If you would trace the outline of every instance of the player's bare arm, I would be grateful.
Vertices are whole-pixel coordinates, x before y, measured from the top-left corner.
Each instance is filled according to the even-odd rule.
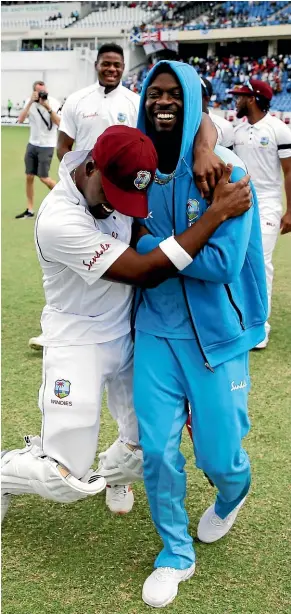
[[[61,161],[64,155],[72,150],[73,145],[75,140],[68,136],[65,132],[59,131],[58,135],[57,150],[57,155],[59,160]]]
[[[286,193],[287,209],[281,220],[281,234],[286,234],[291,232],[291,157],[287,157],[289,158],[284,158],[280,160],[282,168],[284,175],[285,191]]]
[[[213,151],[217,141],[217,130],[210,118],[206,113],[203,113],[201,124],[194,143],[194,163],[193,170],[197,186],[204,198],[209,199],[217,183],[221,177],[225,164]]]

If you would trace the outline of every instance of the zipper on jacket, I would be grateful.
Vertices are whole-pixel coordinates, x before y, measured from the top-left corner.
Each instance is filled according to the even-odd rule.
[[[243,322],[243,318],[242,314],[240,310],[236,304],[232,296],[231,291],[228,285],[226,284],[224,284],[228,297],[229,300],[232,306],[236,312],[239,318],[241,328],[245,331],[245,327]]]
[[[186,306],[194,333],[200,352],[203,358],[205,367],[214,374],[214,368],[209,364],[198,335],[191,312],[186,291],[184,278],[181,275],[180,280],[182,289],[185,301]],[[174,235],[176,234],[175,213],[175,177],[173,180],[173,201],[172,205],[173,217]]]
[[[201,342],[197,333],[197,330],[193,320],[186,292],[184,279],[182,277],[181,282],[184,297],[190,320],[195,336],[200,352],[203,358],[205,367],[214,374],[214,370],[213,368],[209,363],[206,356],[202,346]]]

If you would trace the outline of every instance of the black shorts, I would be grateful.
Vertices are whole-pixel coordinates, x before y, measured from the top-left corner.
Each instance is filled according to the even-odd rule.
[[[49,173],[54,151],[54,147],[41,147],[33,145],[28,143],[26,150],[25,157],[25,173],[28,175],[35,175],[42,178],[45,178],[49,176]]]

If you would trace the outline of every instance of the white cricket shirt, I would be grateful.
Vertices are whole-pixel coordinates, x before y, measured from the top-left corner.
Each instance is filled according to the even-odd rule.
[[[91,149],[94,145],[98,137],[109,127],[113,125],[125,125],[131,127],[136,127],[140,98],[137,94],[120,85],[109,93],[105,95],[105,88],[98,83],[98,82],[69,96],[62,109],[61,119],[59,130],[64,132],[75,141],[75,149],[80,150]]]
[[[252,125],[247,121],[237,125],[234,131],[235,136],[234,141],[234,151],[245,163],[255,187],[259,203],[260,213],[264,215],[267,214],[276,218],[277,224],[282,211],[282,173],[280,159],[291,157],[291,129],[279,119],[267,113],[264,118]]]
[[[216,127],[218,135],[217,145],[220,145],[228,148],[233,147],[234,143],[234,130],[232,125],[230,122],[219,115],[209,111],[209,116]]]
[[[43,147],[55,147],[57,142],[58,125],[52,123],[51,131],[49,130],[45,122],[42,118],[40,112],[50,127],[51,123],[51,117],[47,110],[40,104],[35,102],[31,105],[28,116],[30,127],[30,132],[29,143],[36,146]],[[56,113],[60,107],[60,103],[54,98],[48,95],[48,100],[51,109]],[[28,104],[30,99],[26,99],[25,106]]]
[[[88,151],[67,153],[61,162],[59,171],[60,181],[43,202],[38,213],[35,228],[35,243],[43,274],[43,284],[46,301],[41,320],[42,329],[46,346],[60,346],[94,344],[113,340],[130,332],[130,316],[133,291],[131,287],[124,284],[111,282],[101,278],[107,270],[122,254],[128,248],[131,237],[132,218],[115,212],[105,220],[97,220],[90,214],[84,198],[73,182],[70,174],[85,158]]]

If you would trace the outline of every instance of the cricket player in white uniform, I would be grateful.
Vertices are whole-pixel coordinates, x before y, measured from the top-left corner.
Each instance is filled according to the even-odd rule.
[[[202,109],[204,113],[208,114],[216,128],[217,132],[217,144],[228,148],[232,150],[234,142],[234,131],[233,127],[230,122],[219,115],[214,113],[210,111],[208,107],[213,91],[211,82],[207,79],[203,77],[200,78],[201,83],[202,95]]]
[[[62,109],[57,148],[57,154],[60,161],[74,146],[75,150],[91,150],[99,136],[103,133],[105,129],[113,125],[124,125],[136,128],[140,96],[124,87],[121,81],[125,66],[123,48],[114,43],[102,45],[99,49],[95,66],[97,74],[97,82],[70,95],[67,99]],[[42,350],[44,343],[43,334],[29,339],[29,346],[35,350]]]
[[[274,270],[272,261],[273,253],[280,230],[282,235],[291,232],[291,129],[279,119],[268,112],[273,93],[271,88],[267,83],[257,80],[251,79],[231,92],[237,97],[236,109],[238,118],[246,117],[247,121],[241,123],[235,128],[234,151],[244,162],[255,186],[259,206],[268,294],[269,316],[271,311],[271,301]],[[265,327],[266,333],[265,339],[258,345],[256,349],[265,349],[268,343],[271,325],[267,322]],[[282,170],[287,202],[287,212],[282,216]]]
[[[228,183],[231,170],[227,166],[215,190],[212,204],[197,223],[178,236],[165,239],[149,253],[142,256],[130,247],[132,216],[146,217],[148,213],[146,189],[154,179],[158,156],[151,140],[140,131],[129,127],[114,126],[107,129],[98,139],[92,151],[67,153],[60,166],[60,182],[42,204],[38,214],[35,231],[36,246],[43,273],[43,281],[47,304],[43,310],[42,324],[45,341],[43,364],[43,380],[39,395],[39,405],[42,412],[42,437],[26,437],[26,448],[2,452],[2,517],[8,508],[10,495],[35,494],[58,502],[69,503],[100,492],[106,485],[123,485],[142,478],[142,453],[138,444],[137,426],[132,404],[132,367],[133,347],[130,328],[130,313],[132,301],[132,286],[154,287],[188,266],[222,222],[245,212],[252,204],[248,176],[232,185]],[[108,406],[119,427],[119,439],[101,456],[98,474],[90,469],[96,455],[102,394],[107,387]]]

